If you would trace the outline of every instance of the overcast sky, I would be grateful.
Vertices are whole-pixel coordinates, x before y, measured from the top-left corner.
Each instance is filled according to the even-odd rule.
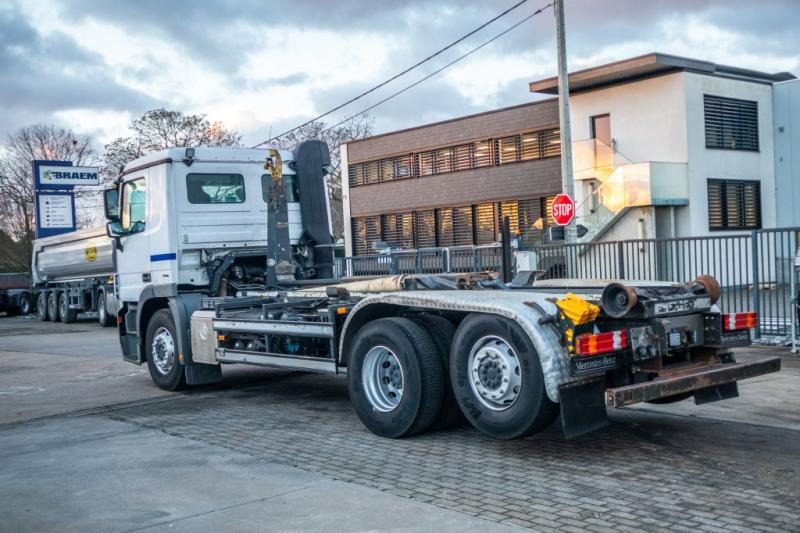
[[[36,122],[57,123],[94,136],[100,145],[124,134],[128,120],[156,106],[205,115],[240,131],[249,145],[304,121],[401,70],[514,4],[517,0],[258,0],[135,0],[0,0],[0,135]],[[800,0],[566,0],[569,65],[574,70],[657,51],[771,72],[790,71],[800,75]],[[373,111],[377,133],[533,100],[526,83],[556,74],[553,12],[549,9],[456,66]],[[371,104],[487,40],[548,1],[532,0],[443,56],[329,118],[335,120]]]

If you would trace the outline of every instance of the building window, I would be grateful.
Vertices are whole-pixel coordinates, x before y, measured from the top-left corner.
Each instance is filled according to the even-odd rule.
[[[502,165],[519,161],[520,159],[520,138],[519,134],[514,136],[507,137],[496,140],[497,144],[498,164]]]
[[[758,118],[758,109],[756,101],[744,100],[705,94],[704,101],[706,148],[754,151],[759,151]]]
[[[760,182],[747,180],[730,180],[708,179],[708,202],[709,230],[730,230],[757,229],[761,228]]]
[[[610,115],[608,114],[604,114],[591,117],[591,134],[592,138],[602,142],[607,146],[611,146],[612,140],[611,134]]]

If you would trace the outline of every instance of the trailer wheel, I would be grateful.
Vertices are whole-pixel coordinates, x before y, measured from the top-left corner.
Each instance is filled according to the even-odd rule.
[[[55,291],[53,291],[48,294],[47,301],[47,312],[49,320],[53,322],[57,322],[60,321],[58,306],[58,293]]]
[[[383,318],[371,322],[358,331],[353,341],[348,360],[348,388],[351,402],[358,416],[367,428],[379,437],[397,438],[409,436],[425,431],[433,425],[440,413],[445,385],[445,372],[435,344],[428,333],[412,320],[404,318]]]
[[[18,310],[21,315],[27,315],[31,313],[32,305],[31,295],[28,293],[23,293],[19,296],[18,305]]]
[[[463,424],[465,419],[455,398],[449,378],[450,355],[452,342],[456,329],[452,322],[442,316],[425,313],[414,318],[416,323],[426,329],[437,348],[443,364],[445,377],[442,407],[439,417],[430,429],[434,430],[452,428]]]
[[[36,308],[37,316],[40,321],[49,321],[48,308],[48,300],[45,292],[40,292],[37,297],[37,301]]]
[[[69,308],[69,299],[66,291],[62,291],[58,296],[58,316],[60,321],[66,323],[72,323],[76,321],[77,317],[77,310]]]
[[[517,323],[504,317],[484,314],[471,314],[461,322],[454,338],[451,361],[451,380],[456,399],[469,422],[481,432],[493,438],[507,440],[524,437],[545,430],[557,418],[559,411],[558,404],[551,401],[547,395],[539,356],[530,339]]]
[[[98,320],[99,324],[103,327],[111,327],[114,323],[113,317],[108,314],[107,309],[107,301],[105,291],[101,289],[97,293],[97,304]]]
[[[182,389],[186,387],[185,375],[183,365],[179,363],[176,331],[171,312],[167,309],[161,309],[154,313],[147,327],[145,345],[148,368],[151,378],[158,387],[165,390],[174,391]]]

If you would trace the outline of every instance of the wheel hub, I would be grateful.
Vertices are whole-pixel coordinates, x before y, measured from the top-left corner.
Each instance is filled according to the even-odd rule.
[[[470,371],[470,384],[473,391],[481,402],[490,409],[497,410],[506,410],[516,402],[521,388],[522,378],[519,361],[512,347],[504,340],[498,337],[491,336],[480,339],[473,347],[470,354],[468,364]]]
[[[402,398],[404,386],[404,377],[402,368],[396,355],[388,348],[384,346],[375,346],[367,352],[362,365],[362,387],[367,399],[375,410],[382,412],[389,412],[397,408]]]
[[[152,342],[151,351],[154,365],[160,374],[167,375],[171,371],[174,365],[175,354],[174,343],[171,333],[165,328],[162,327],[157,330]]]

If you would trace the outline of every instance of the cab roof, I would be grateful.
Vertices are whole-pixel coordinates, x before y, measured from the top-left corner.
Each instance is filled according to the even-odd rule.
[[[177,147],[157,151],[138,158],[127,163],[124,167],[122,174],[126,174],[133,171],[163,163],[169,163],[175,161],[182,161],[187,158],[187,149],[194,149],[193,161],[255,162],[263,163],[269,154],[269,150],[265,148],[254,149],[250,148],[210,147]],[[283,162],[291,161],[294,157],[292,151],[280,149],[279,153]]]

